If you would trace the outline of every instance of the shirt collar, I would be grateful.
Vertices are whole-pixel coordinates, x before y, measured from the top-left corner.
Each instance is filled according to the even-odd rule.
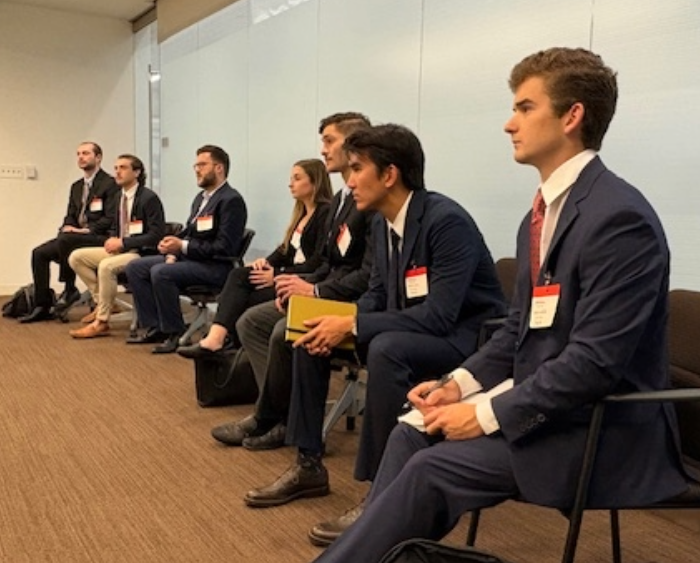
[[[549,206],[571,187],[578,178],[582,170],[592,159],[596,157],[597,152],[591,149],[586,149],[560,165],[540,187],[545,204]]]
[[[410,191],[405,201],[394,219],[394,221],[392,222],[388,220],[386,221],[389,228],[393,229],[399,236],[402,240],[404,237],[405,225],[408,208],[414,192]]]

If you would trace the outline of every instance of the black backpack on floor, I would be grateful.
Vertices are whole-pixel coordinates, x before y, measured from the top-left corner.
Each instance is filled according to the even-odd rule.
[[[2,307],[2,317],[17,318],[27,315],[33,311],[34,307],[34,288],[33,284],[28,284],[17,290],[10,299]]]
[[[380,563],[509,563],[504,560],[493,555],[470,547],[460,548],[450,546],[426,539],[410,539],[395,546],[382,558]]]

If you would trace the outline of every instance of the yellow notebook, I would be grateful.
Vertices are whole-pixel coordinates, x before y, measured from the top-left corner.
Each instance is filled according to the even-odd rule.
[[[287,341],[292,342],[296,340],[310,330],[303,324],[306,320],[320,316],[327,315],[339,315],[341,316],[356,315],[357,311],[357,307],[355,303],[344,302],[340,301],[302,296],[294,295],[289,300],[287,307],[287,324],[285,336]],[[347,350],[354,350],[355,345],[353,336],[341,341],[337,348]]]

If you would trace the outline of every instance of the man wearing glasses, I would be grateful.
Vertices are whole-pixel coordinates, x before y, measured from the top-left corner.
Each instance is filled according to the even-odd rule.
[[[212,145],[206,145],[198,149],[194,168],[198,186],[203,189],[194,199],[189,217],[183,230],[179,234],[164,237],[158,244],[159,255],[140,258],[130,263],[125,271],[132,292],[140,327],[146,330],[143,334],[126,342],[134,344],[157,344],[152,353],[171,353],[176,351],[179,337],[185,332],[185,326],[180,309],[179,298],[181,289],[194,285],[215,285],[223,286],[231,266],[230,262],[219,259],[226,256],[234,256],[238,253],[247,218],[247,210],[242,196],[228,184],[227,180],[230,164],[229,156],[222,148]]]

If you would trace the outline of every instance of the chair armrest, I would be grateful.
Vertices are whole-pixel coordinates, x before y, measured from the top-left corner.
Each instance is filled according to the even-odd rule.
[[[655,402],[681,402],[700,401],[700,388],[685,388],[683,389],[673,389],[644,392],[639,392],[624,394],[608,395],[602,400],[607,403]]]

